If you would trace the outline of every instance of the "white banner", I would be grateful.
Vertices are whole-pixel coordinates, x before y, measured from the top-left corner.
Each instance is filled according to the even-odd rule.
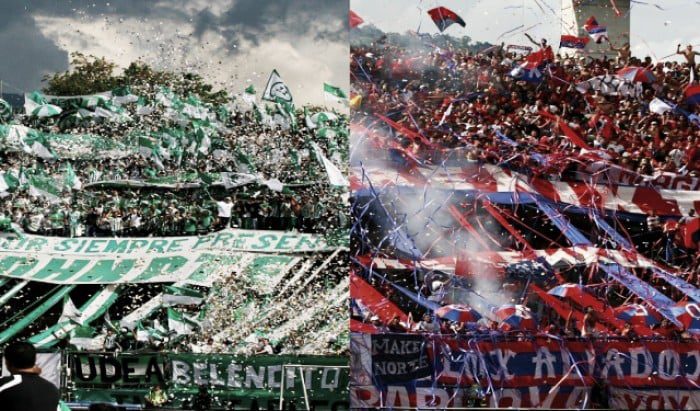
[[[73,238],[51,237],[5,233],[0,239],[0,276],[58,284],[96,284],[174,282],[186,280],[191,283],[206,285],[220,272],[224,272],[248,255],[272,265],[287,266],[293,258],[292,254],[333,251],[337,247],[329,246],[321,236],[294,232],[262,231],[228,229],[207,235],[186,237],[108,238]]]

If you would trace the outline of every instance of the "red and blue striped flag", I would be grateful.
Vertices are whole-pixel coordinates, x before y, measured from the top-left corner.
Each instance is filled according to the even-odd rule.
[[[700,104],[700,84],[692,84],[687,86],[684,90],[684,99],[687,104]]]
[[[584,24],[584,29],[593,40],[597,43],[601,43],[603,39],[607,39],[608,36],[607,31],[607,27],[599,25],[595,17],[591,16]]]
[[[579,37],[571,35],[561,35],[560,43],[560,47],[572,48],[577,49],[583,49],[587,46],[585,45],[591,40],[587,37]]]
[[[438,28],[441,33],[451,25],[455,23],[463,27],[467,26],[463,19],[451,10],[444,7],[437,7],[432,9],[427,12],[430,16]]]

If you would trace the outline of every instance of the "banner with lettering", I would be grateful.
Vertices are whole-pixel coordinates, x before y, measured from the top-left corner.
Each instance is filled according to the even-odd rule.
[[[532,338],[507,338],[485,334],[457,337],[421,336],[422,342],[418,343],[415,335],[353,334],[351,342],[352,361],[350,395],[352,408],[392,407],[409,407],[454,408],[483,405],[502,408],[559,408],[576,409],[598,407],[621,409],[700,409],[700,343],[651,340],[565,340],[552,336],[539,336]],[[413,352],[420,361],[401,361]]]
[[[277,259],[278,271],[295,261],[288,255],[316,252],[328,252],[338,248],[328,244],[322,236],[292,232],[228,229],[207,235],[184,237],[108,238],[69,238],[7,233],[0,234],[0,276],[57,284],[93,284],[171,282],[186,280],[195,284],[209,285],[213,276],[218,272],[229,272],[238,265],[266,255],[268,260]]]
[[[232,406],[236,409],[256,409],[255,404],[261,409],[278,409],[280,395],[282,391],[287,410],[293,402],[298,409],[305,409],[305,391],[310,405],[317,409],[332,410],[349,410],[348,394],[349,376],[347,365],[349,358],[338,356],[240,356],[225,354],[158,353],[124,354],[75,353],[68,354],[71,377],[70,386],[74,387],[69,393],[71,402],[98,401],[143,404],[144,398],[155,385],[160,385],[170,398],[165,407],[177,409],[191,402],[201,386],[206,386],[212,399],[212,408]]]

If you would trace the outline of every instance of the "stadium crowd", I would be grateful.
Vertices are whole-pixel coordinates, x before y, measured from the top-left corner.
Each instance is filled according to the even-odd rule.
[[[687,61],[654,61],[631,56],[629,45],[609,45],[618,58],[594,57],[583,53],[555,54],[544,38],[533,52],[529,47],[492,46],[484,50],[470,50],[442,43],[437,47],[438,36],[408,34],[399,41],[385,37],[351,46],[351,75],[354,94],[352,116],[353,140],[384,148],[391,166],[404,171],[404,177],[422,165],[496,164],[531,176],[568,181],[592,175],[592,163],[627,172],[646,183],[667,174],[696,186],[700,175],[700,105],[688,98],[689,87],[697,84],[692,46],[678,51]],[[389,271],[366,279],[399,307],[407,308],[408,319],[382,318],[365,309],[353,310],[353,319],[378,332],[401,333],[405,332],[465,335],[475,331],[522,337],[531,332],[579,337],[584,336],[637,337],[635,323],[612,323],[590,307],[574,305],[584,318],[563,317],[528,290],[529,280],[504,284],[495,292],[510,299],[502,303],[523,305],[527,325],[512,327],[491,317],[459,322],[430,312],[381,280],[387,278],[413,290],[414,279],[407,280]],[[659,216],[654,212],[639,222],[638,250],[656,261],[673,266],[684,280],[697,287],[700,268],[699,237],[691,247],[681,246],[676,224],[697,220],[697,211],[690,209],[681,220]],[[612,285],[593,270],[571,276],[570,283],[590,282],[587,292],[607,302],[606,307],[646,303],[623,287]],[[697,336],[657,315],[648,337],[659,338],[693,338]],[[643,270],[632,272],[669,296],[674,292],[673,286]],[[442,301],[425,287],[417,287],[429,300]],[[683,300],[682,296],[672,295],[673,301]],[[524,227],[538,225],[532,219]],[[634,70],[634,77],[622,75]]]
[[[604,151],[596,153],[617,165],[644,175],[673,171],[696,177],[700,171],[700,122],[697,105],[689,107],[683,105],[683,92],[690,78],[690,65],[671,61],[653,64],[649,56],[642,60],[635,57],[613,59],[557,56],[543,57],[550,64],[540,73],[542,81],[527,81],[511,74],[523,57],[502,46],[492,47],[486,52],[476,53],[455,49],[441,49],[428,46],[421,49],[406,49],[387,44],[353,48],[350,62],[354,86],[363,97],[352,122],[367,112],[383,114],[423,137],[403,136],[396,140],[404,149],[420,158],[439,162],[439,152],[434,147],[453,148],[462,147],[467,160],[493,162],[517,156],[522,164],[538,172],[530,153],[550,154],[562,160],[557,171],[552,165],[539,172],[563,172],[570,162],[586,158],[572,142],[552,132],[557,123],[548,114],[557,115],[579,134],[590,147]],[[619,93],[590,87],[580,93],[578,85],[597,76],[613,75],[625,67],[636,67],[649,72],[655,80],[641,83],[641,93]],[[662,114],[650,111],[649,104],[656,96],[685,110],[665,110]],[[504,148],[497,131],[519,144]],[[545,48],[544,55],[550,55],[552,48]]]
[[[347,129],[343,115],[324,125],[329,132],[315,136],[314,130],[306,127],[304,115],[297,113],[300,126],[293,128],[261,123],[250,110],[230,113],[219,123],[216,145],[222,148],[190,155],[168,156],[156,161],[147,153],[134,151],[113,156],[82,155],[76,158],[66,158],[61,155],[48,159],[10,147],[3,142],[0,148],[0,172],[14,176],[18,184],[0,195],[2,225],[16,224],[26,232],[53,236],[151,236],[196,235],[228,227],[319,232],[347,226],[341,191],[321,182],[326,179],[325,170],[316,157],[310,142],[316,143],[335,164],[342,164],[346,151]],[[113,144],[134,145],[134,135],[145,130],[162,130],[169,125],[177,130],[177,121],[166,119],[165,108],[157,106],[147,115],[136,115],[136,104],[124,105],[130,115],[129,121],[110,121],[102,119],[85,119],[76,124],[63,125],[60,119],[48,118],[38,119],[28,115],[16,115],[13,123],[36,128],[40,132],[99,136]],[[34,190],[27,181],[35,174],[55,186],[50,195]],[[247,176],[250,181],[226,186],[220,179],[221,172]],[[66,168],[70,168],[82,187],[72,187],[64,183]],[[266,186],[260,179],[279,184]],[[194,131],[187,126],[181,128],[185,133]]]
[[[196,98],[178,96],[159,86],[150,85],[129,91],[139,95],[115,108],[106,100],[89,109],[113,110],[121,117],[107,118],[86,115],[74,121],[76,111],[87,112],[84,102],[92,96],[75,97],[78,105],[58,99],[64,113],[48,117],[17,113],[0,121],[0,180],[0,231],[17,231],[48,236],[81,237],[195,236],[230,227],[257,230],[298,231],[323,235],[330,242],[342,239],[348,227],[346,190],[329,184],[327,172],[317,150],[342,169],[347,161],[347,117],[315,106],[294,112],[295,120],[275,118],[260,105],[241,102],[219,105],[202,103]],[[119,320],[159,292],[160,288],[147,286],[128,287],[124,297],[110,311],[114,320],[98,320],[85,329],[90,342],[76,343],[73,335],[62,335],[58,347],[125,352],[146,351],[272,353],[339,353],[348,350],[342,339],[345,312],[341,309],[347,290],[343,285],[343,258],[319,254],[287,273],[278,286],[288,290],[284,298],[263,293],[241,273],[225,275],[209,290],[199,289],[206,298],[202,303],[177,308],[198,322],[193,332],[184,334],[169,329],[166,309],[134,326],[120,327]],[[37,320],[23,332],[27,337],[55,323],[53,314]],[[161,141],[158,153],[140,148],[142,134]],[[15,294],[13,301],[30,301],[37,298],[32,286]],[[323,266],[311,279],[295,275],[297,269],[316,269]],[[51,148],[52,156],[35,150],[31,137]],[[205,130],[212,146],[201,145],[199,130]],[[308,302],[311,289],[319,298],[313,305]],[[308,111],[321,112],[325,118],[317,119]],[[253,309],[261,318],[243,316]],[[2,318],[13,316],[7,305]],[[86,145],[78,136],[90,136]],[[26,142],[18,147],[18,135]],[[191,142],[196,149],[185,146],[184,141]]]

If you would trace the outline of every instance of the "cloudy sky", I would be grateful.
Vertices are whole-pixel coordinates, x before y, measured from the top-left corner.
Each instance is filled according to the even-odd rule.
[[[106,57],[123,67],[138,58],[159,68],[199,72],[220,88],[238,93],[251,82],[261,94],[271,69],[276,68],[289,86],[297,102],[323,103],[322,82],[327,82],[348,89],[347,0],[21,0],[0,0],[0,78],[4,83],[4,92],[18,92],[40,88],[43,75],[68,69],[69,53],[75,51]]]
[[[350,0],[352,9],[367,22],[375,25],[384,31],[403,32],[420,28],[421,32],[437,33],[437,29],[427,15],[426,11],[439,5],[450,8],[462,17],[467,23],[466,29],[455,25],[447,29],[445,33],[457,36],[465,34],[478,41],[496,42],[500,36],[506,43],[519,44],[528,43],[518,29],[511,34],[504,34],[520,25],[524,28],[532,27],[528,32],[538,37],[547,37],[551,44],[558,44],[562,4],[562,0],[369,0]],[[638,1],[632,0],[631,5],[631,43],[634,54],[642,56],[649,55],[661,58],[673,53],[678,43],[700,45],[700,30],[698,30],[698,17],[700,13],[700,0],[650,0]],[[597,0],[605,4],[610,4],[610,0]]]

